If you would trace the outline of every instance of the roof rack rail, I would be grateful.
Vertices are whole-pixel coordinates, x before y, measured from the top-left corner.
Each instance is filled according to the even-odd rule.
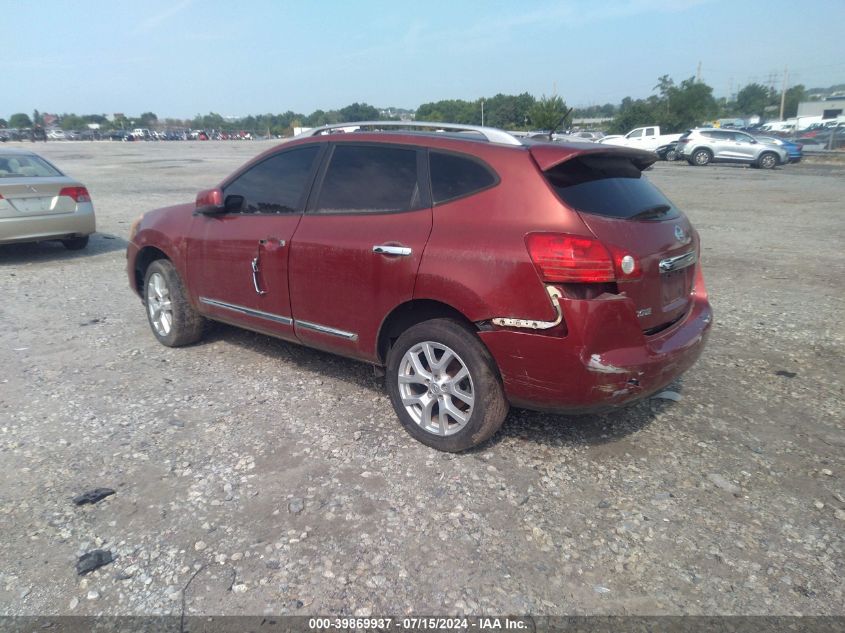
[[[372,127],[379,128],[410,128],[442,130],[446,131],[473,132],[477,133],[483,137],[489,142],[510,145],[521,145],[520,140],[513,135],[501,129],[483,126],[437,122],[401,121],[361,121],[332,124],[310,129],[298,135],[299,137],[318,136],[335,129]]]

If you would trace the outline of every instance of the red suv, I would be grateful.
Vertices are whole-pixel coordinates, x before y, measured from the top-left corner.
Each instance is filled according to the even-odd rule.
[[[332,125],[271,149],[242,167],[217,187],[200,193],[195,202],[147,212],[132,227],[127,255],[129,283],[142,300],[154,335],[166,346],[181,346],[200,340],[205,319],[221,321],[370,363],[386,372],[387,388],[399,419],[411,435],[435,449],[457,452],[485,441],[500,428],[510,405],[562,412],[582,412],[631,403],[658,391],[688,369],[701,353],[712,317],[699,263],[699,237],[685,216],[640,173],[657,158],[651,153],[608,145],[548,143],[520,140],[498,129],[418,123],[409,132],[381,122],[342,125],[355,133],[333,134]]]

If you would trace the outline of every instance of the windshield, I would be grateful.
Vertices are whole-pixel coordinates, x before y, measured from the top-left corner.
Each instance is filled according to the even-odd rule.
[[[39,157],[32,155],[0,155],[0,178],[39,177],[51,177],[62,176],[61,173],[44,160]]]
[[[627,157],[608,155],[584,155],[562,163],[547,171],[545,175],[557,194],[569,207],[582,212],[623,219],[663,220],[678,217],[679,213],[672,203],[644,177],[640,170]]]

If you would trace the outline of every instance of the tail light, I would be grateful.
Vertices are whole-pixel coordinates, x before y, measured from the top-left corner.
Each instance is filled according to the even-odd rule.
[[[679,144],[686,144],[690,142],[690,139],[686,138],[682,139],[680,139],[676,142]]]
[[[84,187],[78,186],[73,187],[66,187],[60,190],[59,196],[66,196],[72,198],[76,203],[86,202],[90,202],[91,200],[88,190]]]
[[[624,281],[639,278],[642,273],[641,265],[635,257],[613,247],[608,248],[598,240],[588,237],[554,233],[529,233],[525,239],[529,254],[543,281],[553,283],[602,283]]]

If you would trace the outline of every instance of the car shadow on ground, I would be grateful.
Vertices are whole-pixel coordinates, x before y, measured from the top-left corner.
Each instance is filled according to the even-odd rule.
[[[675,404],[671,401],[649,398],[629,406],[596,414],[566,415],[534,411],[512,407],[500,431],[491,439],[468,452],[481,452],[510,438],[551,447],[568,446],[592,446],[613,443],[646,428],[662,410]],[[291,362],[304,372],[345,382],[366,392],[368,396],[388,396],[383,377],[376,376],[370,365],[264,335],[219,323],[212,323],[200,345],[221,342],[229,343],[272,358]],[[681,394],[683,376],[664,389]]]
[[[112,234],[99,232],[91,235],[87,248],[74,251],[66,249],[60,241],[47,241],[31,243],[0,244],[0,265],[17,265],[49,261],[72,260],[93,256],[115,251],[125,251],[129,243],[123,238]]]

